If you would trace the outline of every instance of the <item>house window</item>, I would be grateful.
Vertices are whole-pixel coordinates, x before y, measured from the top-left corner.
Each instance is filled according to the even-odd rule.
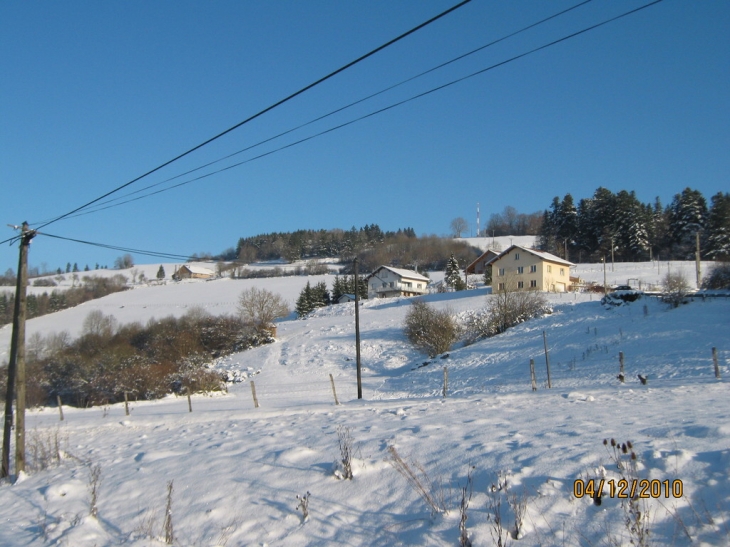
[[[503,283],[499,283],[498,286],[498,290],[504,290],[505,288],[505,284]]]
[[[499,268],[499,272],[498,275],[500,276],[504,276],[505,274],[505,269],[503,268]]]
[[[547,265],[547,272],[550,273],[551,273],[552,269],[551,270],[551,265]]]
[[[418,283],[420,284],[417,284],[417,286],[420,290],[422,288],[422,284]]]
[[[386,288],[387,287],[387,283],[385,282],[383,282],[382,285],[383,288]]]
[[[564,268],[560,268],[560,276],[564,276],[565,275],[564,272]]]
[[[521,266],[517,268],[517,273],[519,274],[523,274],[524,272],[524,267]]]
[[[531,265],[530,268],[530,273],[536,273],[537,271],[537,265]]]
[[[390,288],[394,288],[394,282],[390,282]]]
[[[515,260],[519,260],[520,259],[520,255],[519,253],[515,253]]]
[[[537,286],[537,280],[531,280],[530,283],[530,287],[532,288],[536,288]]]
[[[518,281],[518,289],[523,289],[524,287],[524,282],[522,281]]]

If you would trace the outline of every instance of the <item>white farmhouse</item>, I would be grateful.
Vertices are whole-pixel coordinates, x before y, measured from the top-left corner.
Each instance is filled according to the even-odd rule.
[[[366,278],[369,299],[404,296],[418,296],[426,293],[426,288],[430,280],[426,277],[414,271],[386,266],[380,266]]]

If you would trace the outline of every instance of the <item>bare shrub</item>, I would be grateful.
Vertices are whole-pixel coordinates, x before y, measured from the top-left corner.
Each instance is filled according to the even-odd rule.
[[[89,472],[89,481],[88,485],[90,496],[90,509],[89,514],[93,517],[97,517],[98,513],[98,504],[97,506],[99,489],[101,482],[101,465],[90,465]]]
[[[552,313],[552,309],[549,305],[543,293],[535,290],[518,290],[517,283],[514,279],[507,278],[501,289],[488,300],[489,329],[495,334],[501,333],[512,327],[535,317],[546,314]]]
[[[467,474],[467,480],[465,485],[461,489],[460,516],[460,523],[459,527],[460,533],[460,547],[472,547],[472,543],[469,538],[466,523],[468,519],[467,513],[473,492],[473,483],[472,472],[474,468],[472,466]]]
[[[296,495],[296,498],[299,502],[296,509],[302,511],[302,522],[306,522],[308,520],[309,512],[308,505],[311,494],[308,490],[305,495]]]
[[[421,497],[425,501],[433,515],[447,512],[446,501],[446,497],[440,481],[435,483],[429,476],[421,464],[415,461],[409,463],[402,459],[393,445],[388,446],[389,453],[388,462],[404,477],[412,487]]]
[[[457,324],[449,310],[437,310],[422,300],[414,300],[406,315],[405,320],[404,332],[409,341],[420,351],[424,352],[430,357],[434,357],[449,350],[454,342],[458,339],[459,331]]]
[[[502,508],[503,496],[507,493],[508,484],[506,476],[500,472],[497,476],[497,483],[491,485],[487,493],[487,519],[490,524],[490,533],[494,542],[497,547],[508,547],[510,535],[504,522],[504,518]]]
[[[632,497],[622,498],[621,504],[624,514],[624,524],[629,537],[629,544],[635,547],[648,547],[650,543],[652,513],[648,503],[648,499],[640,497],[638,494]],[[639,483],[638,459],[631,442],[627,441],[623,443],[616,442],[615,439],[604,439],[603,444],[610,458],[615,465],[621,478],[631,485]]]
[[[111,337],[115,333],[118,323],[115,317],[111,315],[106,315],[99,310],[94,310],[88,313],[83,322],[82,329],[82,334],[107,338]]]
[[[266,289],[261,289],[252,287],[243,291],[239,297],[238,306],[238,310],[242,320],[247,324],[253,326],[256,331],[261,331],[266,329],[275,319],[289,315],[289,309],[283,297]]]
[[[348,480],[353,480],[353,475],[352,466],[354,441],[351,435],[351,428],[340,425],[338,425],[337,430],[340,453],[340,460],[342,467],[341,478]]]
[[[672,273],[671,272],[666,274],[662,282],[663,288],[664,290],[663,301],[669,303],[673,308],[677,308],[682,303],[683,303],[689,291],[689,284],[685,275],[682,272]]]
[[[64,452],[62,445],[66,444],[66,439],[62,436],[59,428],[41,431],[34,429],[29,432],[26,444],[28,459],[27,465],[28,469],[35,472],[40,471],[56,466],[61,462]]]

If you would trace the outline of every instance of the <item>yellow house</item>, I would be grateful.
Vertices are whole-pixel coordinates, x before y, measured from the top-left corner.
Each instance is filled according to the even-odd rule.
[[[494,293],[506,290],[536,290],[548,292],[565,292],[569,290],[570,278],[570,268],[574,264],[549,253],[514,245],[512,245],[491,261],[492,271],[492,289]]]

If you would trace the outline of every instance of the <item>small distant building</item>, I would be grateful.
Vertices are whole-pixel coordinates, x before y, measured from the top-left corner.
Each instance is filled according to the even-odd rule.
[[[492,285],[493,293],[506,290],[536,290],[548,292],[566,292],[570,286],[570,267],[576,265],[549,253],[514,245],[512,245],[491,262],[492,270]]]
[[[357,297],[353,294],[344,294],[339,297],[338,302],[339,304],[350,302],[355,302],[356,298]]]
[[[203,267],[190,265],[187,264],[180,267],[175,274],[174,278],[181,279],[211,279],[216,277],[216,273],[212,270]]]
[[[414,271],[386,266],[380,266],[366,278],[369,299],[405,296],[417,296],[426,294],[426,289],[430,279]]]
[[[467,266],[465,270],[468,275],[483,275],[491,265],[491,261],[498,257],[499,253],[491,249],[489,249]]]

